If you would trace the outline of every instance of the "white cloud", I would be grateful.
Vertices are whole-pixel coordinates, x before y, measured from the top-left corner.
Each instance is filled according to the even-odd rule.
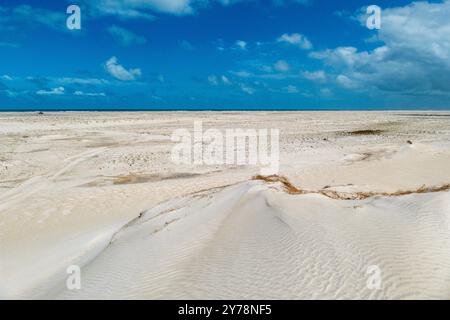
[[[124,81],[130,81],[134,80],[142,74],[140,69],[137,68],[128,70],[118,63],[118,62],[117,58],[113,56],[105,63],[105,68],[109,74],[117,79]]]
[[[222,75],[221,78],[222,82],[227,85],[231,85],[231,81],[224,75]]]
[[[339,47],[335,49],[318,52],[312,52],[310,56],[317,59],[322,59],[326,61],[330,65],[337,67],[346,67],[351,68],[364,66],[368,63],[373,62],[381,62],[386,59],[389,53],[390,48],[386,46],[382,46],[377,48],[371,52],[363,51],[358,53],[358,49],[354,47]]]
[[[65,88],[63,87],[58,87],[48,90],[43,90],[45,89],[39,90],[36,93],[36,94],[41,95],[63,95],[65,92]]]
[[[211,85],[216,86],[219,84],[218,81],[217,77],[212,75],[210,76],[208,76],[208,81]]]
[[[247,48],[247,44],[246,42],[242,40],[239,40],[235,42],[235,47],[238,49],[242,50],[246,50]]]
[[[154,20],[154,14],[159,13],[177,15],[179,16],[197,13],[198,9],[207,7],[212,4],[217,3],[226,6],[247,0],[99,0],[93,1],[84,0],[84,3],[94,9],[97,14],[102,15],[112,15],[119,16],[126,19],[143,19]]]
[[[254,77],[259,77],[263,79],[281,80],[290,79],[294,79],[299,77],[297,75],[284,72],[282,73],[277,73],[261,74]]]
[[[254,89],[244,84],[241,84],[240,87],[242,91],[250,95],[253,95],[254,93]]]
[[[293,85],[289,85],[283,89],[288,93],[292,94],[299,93],[299,91],[297,87]]]
[[[14,79],[10,76],[8,75],[3,75],[0,77],[2,80],[11,81]]]
[[[312,44],[311,43],[305,36],[298,33],[294,33],[292,34],[284,34],[280,36],[277,40],[277,42],[290,44],[293,45],[297,46],[302,49],[308,50],[312,48]]]
[[[302,72],[303,77],[309,80],[317,82],[325,82],[326,80],[326,75],[324,71],[322,70],[318,70],[320,71],[309,72],[311,71],[306,71]]]
[[[129,46],[135,44],[145,44],[147,40],[144,36],[140,36],[128,30],[118,26],[115,25],[111,25],[107,30],[121,46]]]
[[[209,77],[208,75],[208,81],[211,85],[216,86],[220,85],[221,84],[226,85],[230,85],[232,84],[228,77],[227,77],[224,75],[223,75],[219,77],[214,75],[210,75]]]
[[[352,89],[359,88],[365,90],[375,89],[389,92],[416,95],[449,95],[450,89],[450,0],[446,0],[440,3],[414,2],[403,7],[389,8],[382,11],[382,25],[377,38],[382,44],[376,49],[369,51],[359,50],[354,47],[342,47],[311,53],[310,57],[322,60],[330,67],[336,76],[336,82],[345,88]],[[360,22],[365,28],[365,20]]]
[[[98,93],[88,93],[81,91],[76,91],[75,90],[74,95],[79,96],[89,96],[94,97],[99,96],[103,97],[107,95],[106,94],[102,92]]]
[[[409,50],[423,57],[429,56],[433,59],[446,60],[447,64],[450,65],[450,0],[445,0],[441,3],[414,2],[404,7],[389,8],[382,11],[382,26],[378,34],[380,40],[386,43],[394,50]]]
[[[154,13],[167,13],[177,15],[193,14],[193,9],[190,0],[103,0],[91,1],[85,0],[85,3],[95,10],[97,14],[104,15],[113,15],[128,19],[141,19],[154,20]]]
[[[57,80],[59,83],[70,84],[91,85],[104,85],[109,83],[109,81],[104,79],[92,78],[74,78],[67,77],[58,79]]]
[[[253,74],[247,71],[243,70],[239,71],[233,71],[229,72],[236,76],[242,78],[248,78],[253,76]]]
[[[264,65],[260,67],[261,71],[266,72],[264,73],[269,73],[273,72],[273,70],[272,66]]]
[[[274,69],[280,72],[286,72],[290,70],[290,65],[284,60],[278,60],[274,65]]]
[[[354,89],[358,88],[358,83],[355,81],[346,76],[347,75],[338,75],[336,79],[339,84],[344,87],[348,89]]]

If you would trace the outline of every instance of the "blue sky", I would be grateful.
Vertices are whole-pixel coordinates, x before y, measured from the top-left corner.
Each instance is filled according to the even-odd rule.
[[[450,1],[393,1],[265,0],[179,0],[21,1],[3,0],[0,5],[0,110],[23,109],[62,109],[91,108],[95,109],[134,108],[163,109],[168,108],[191,109],[325,108],[440,109],[450,108]],[[381,30],[369,30],[366,26],[368,4],[382,7]],[[81,30],[67,30],[67,7],[73,3],[81,8]]]

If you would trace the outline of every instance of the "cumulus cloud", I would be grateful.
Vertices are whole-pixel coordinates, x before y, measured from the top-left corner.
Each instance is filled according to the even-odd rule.
[[[338,75],[336,79],[339,84],[344,87],[348,89],[355,89],[359,87],[358,82],[355,81],[349,78],[348,76],[344,75],[340,74],[342,75]]]
[[[87,85],[105,85],[109,83],[109,81],[104,79],[94,78],[79,78],[63,77],[65,78],[61,78],[57,79],[58,82],[64,84],[68,84]]]
[[[302,76],[306,79],[316,82],[325,82],[326,80],[326,75],[324,71],[322,70],[318,70],[320,71],[312,71],[314,72],[306,71],[302,72]]]
[[[208,76],[208,81],[211,85],[216,86],[219,84],[218,80],[216,76],[210,75],[212,76]]]
[[[341,47],[310,53],[310,57],[322,60],[330,67],[335,74],[336,82],[344,88],[353,89],[374,89],[391,92],[411,94],[450,94],[450,19],[450,0],[446,0],[440,3],[414,2],[406,6],[386,9],[382,13],[382,26],[378,33],[377,38],[382,44],[373,50],[359,50],[354,47]],[[361,18],[361,23],[365,27],[365,20]]]
[[[192,13],[193,11],[190,0],[103,0],[91,1],[85,0],[84,3],[91,8],[94,14],[99,15],[106,15],[117,16],[126,19],[141,19],[152,20],[155,18],[154,13],[167,13],[181,15]]]
[[[290,70],[290,65],[284,60],[278,60],[274,65],[274,69],[280,72],[286,72]]]
[[[120,45],[125,46],[129,46],[135,44],[145,44],[147,40],[146,41],[146,37],[140,36],[124,28],[115,25],[111,25],[107,30],[109,33]]]
[[[404,7],[389,8],[382,11],[382,27],[378,34],[379,39],[387,44],[392,49],[398,51],[411,50],[416,55],[424,59],[433,59],[446,60],[448,66],[450,63],[450,0],[445,0],[441,3],[414,2]],[[365,24],[365,18],[361,23]]]
[[[305,36],[298,33],[294,33],[292,34],[284,34],[280,36],[277,40],[277,42],[284,43],[297,46],[302,49],[308,50],[312,48],[312,44]]]
[[[134,80],[142,74],[140,69],[139,68],[131,69],[127,69],[118,63],[118,59],[114,56],[113,55],[105,64],[105,68],[108,73],[115,78],[124,81],[130,81]]]
[[[226,6],[246,0],[102,0],[92,1],[84,0],[84,3],[88,6],[98,15],[114,15],[126,19],[143,19],[152,20],[155,18],[155,14],[165,14],[180,15],[178,16],[193,14],[200,9],[216,3]]]
[[[51,90],[46,90],[42,89],[37,91],[36,94],[39,95],[63,95],[65,92],[65,88],[63,87],[56,87],[58,88],[49,89]]]
[[[242,50],[246,50],[247,48],[247,44],[246,42],[242,40],[239,40],[235,42],[235,48]]]
[[[98,97],[102,97],[106,96],[106,94],[102,92],[98,93],[86,92],[80,91],[82,90],[78,90],[73,93],[73,94],[77,96],[81,96]]]

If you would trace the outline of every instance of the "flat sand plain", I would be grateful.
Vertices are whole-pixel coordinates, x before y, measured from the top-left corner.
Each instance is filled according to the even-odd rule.
[[[105,299],[221,298],[226,299],[450,299],[450,113],[446,112],[393,112],[116,112],[0,113],[0,298]],[[204,128],[280,129],[280,169],[277,177],[254,179],[260,168],[250,165],[180,165],[171,161],[172,133],[179,128],[193,129],[195,121],[202,121]],[[67,268],[70,264],[81,266],[81,290],[67,290]]]

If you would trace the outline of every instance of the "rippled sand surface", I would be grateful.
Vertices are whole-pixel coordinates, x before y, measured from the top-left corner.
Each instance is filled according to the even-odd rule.
[[[450,298],[450,196],[444,186],[450,183],[450,113],[414,112],[221,112],[192,113],[188,112],[119,113],[96,113],[0,114],[0,298],[244,298],[331,299],[364,298],[382,299],[403,298]],[[225,165],[205,166],[176,165],[170,159],[172,131],[180,128],[193,129],[194,121],[203,121],[204,128],[251,128],[280,129],[280,176],[285,176],[302,193],[291,193],[281,181],[251,180],[259,171],[258,167]],[[66,290],[67,266],[78,264],[82,270],[82,289]],[[382,280],[378,289],[371,286],[375,269]]]

